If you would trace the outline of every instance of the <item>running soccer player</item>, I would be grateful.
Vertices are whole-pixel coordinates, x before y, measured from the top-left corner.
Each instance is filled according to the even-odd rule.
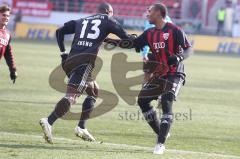
[[[10,13],[11,9],[7,5],[4,5],[0,6],[0,60],[4,55],[4,57],[9,68],[10,73],[10,77],[14,84],[17,77],[16,66],[15,67],[14,57],[12,52],[12,48],[10,42],[11,44],[11,35],[9,31],[8,31],[6,27],[8,24],[10,16]]]
[[[158,3],[153,5],[149,8],[147,17],[150,23],[156,26],[145,31],[138,37],[132,41],[133,45],[136,49],[138,51],[142,50],[145,45],[149,46],[152,53],[153,53],[153,60],[148,62],[150,70],[153,74],[153,75],[144,85],[138,96],[138,103],[146,120],[150,126],[157,135],[157,143],[154,149],[153,154],[163,154],[165,147],[164,145],[166,141],[171,125],[173,121],[173,113],[172,109],[173,103],[177,96],[181,87],[185,81],[184,65],[182,61],[189,57],[193,52],[192,48],[183,30],[175,25],[167,22],[166,23],[165,18],[167,13],[167,9],[165,5],[161,3]],[[157,100],[159,95],[162,95],[161,101],[163,114],[160,121],[158,118],[156,112],[150,104],[152,100]],[[107,39],[105,42],[116,45],[121,44],[118,46],[125,48],[132,48],[129,46],[121,46],[122,41],[120,40]]]
[[[52,126],[55,121],[65,115],[69,110],[71,105],[72,105],[76,102],[76,98],[79,97],[85,90],[88,95],[83,103],[82,108],[82,113],[78,124],[75,129],[75,134],[84,140],[91,141],[95,141],[95,138],[90,134],[86,128],[85,124],[89,117],[92,111],[98,95],[98,86],[95,81],[91,77],[91,73],[94,66],[95,60],[100,46],[109,33],[113,33],[122,39],[131,39],[123,29],[117,21],[112,18],[113,12],[112,6],[107,3],[102,3],[98,9],[99,13],[88,17],[77,20],[73,20],[66,23],[61,28],[57,29],[56,34],[58,45],[61,51],[62,63],[63,68],[69,78],[66,94],[56,105],[56,106],[52,113],[47,118],[43,118],[39,121],[43,131],[45,139],[48,143],[53,143],[52,138]],[[75,34],[72,44],[71,49],[69,54],[67,54],[64,44],[64,34]]]

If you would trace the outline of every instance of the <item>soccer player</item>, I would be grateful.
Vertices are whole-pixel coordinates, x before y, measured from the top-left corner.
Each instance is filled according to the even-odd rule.
[[[148,73],[149,69],[146,67],[148,67],[147,63],[149,59],[151,59],[152,54],[150,53],[150,49],[148,45],[146,45],[141,51],[141,53],[143,61],[143,67],[144,75],[144,79],[143,83],[147,82],[150,77],[151,77],[151,73],[149,71]],[[146,20],[144,24],[144,31],[145,31],[151,28],[155,27],[155,25],[154,24],[150,24],[148,20]],[[165,19],[166,22],[172,23],[172,22],[171,18],[167,15]]]
[[[181,62],[186,59],[193,51],[184,31],[180,28],[173,24],[166,22],[165,19],[167,13],[167,9],[165,5],[161,3],[158,3],[153,5],[149,8],[147,17],[150,23],[156,26],[143,32],[140,36],[133,40],[133,47],[138,51],[142,50],[145,45],[149,46],[152,53],[153,57],[152,61],[149,61],[149,67],[153,75],[144,85],[138,96],[138,103],[146,120],[150,126],[157,135],[157,143],[154,149],[153,154],[163,154],[165,147],[164,145],[166,141],[171,125],[173,121],[173,113],[172,109],[173,103],[177,96],[181,87],[184,83],[185,79],[184,66],[185,65]],[[156,112],[150,104],[152,100],[157,100],[159,95],[162,95],[161,101],[163,114],[160,121],[158,118]],[[105,40],[111,44],[120,44],[123,42],[120,40],[110,40]],[[129,46],[124,46],[118,45],[121,47],[132,48]]]
[[[149,64],[148,61],[154,58],[153,57],[153,56],[148,45],[146,45],[141,51],[141,53],[143,61],[143,69],[144,75],[143,84],[147,82],[151,77],[152,75],[151,68],[149,68]],[[144,31],[145,31],[151,28],[155,27],[155,25],[154,24],[150,24],[148,20],[146,20],[144,24]],[[167,14],[165,20],[165,21],[171,23],[173,23],[171,19]],[[160,109],[161,105],[161,94],[158,98],[158,106]],[[170,137],[170,134],[169,135]]]
[[[63,69],[64,69],[69,78],[68,82],[67,87],[66,95],[57,103],[55,108],[51,114],[47,118],[43,118],[39,121],[43,131],[45,139],[48,143],[52,143],[52,131],[51,127],[55,121],[65,115],[69,110],[71,105],[72,105],[76,102],[76,98],[79,97],[85,90],[88,95],[83,103],[82,108],[82,113],[78,124],[75,129],[75,134],[84,140],[91,141],[95,141],[94,137],[90,134],[86,128],[85,124],[89,117],[92,111],[98,95],[98,87],[95,81],[91,77],[91,73],[94,66],[95,60],[100,46],[109,33],[113,33],[122,39],[129,39],[130,37],[123,29],[119,23],[112,18],[113,12],[112,6],[107,3],[101,3],[98,9],[99,13],[88,17],[77,20],[73,20],[66,23],[61,28],[57,29],[56,34],[58,45],[60,49],[61,53]],[[67,54],[64,44],[64,34],[75,34],[72,44],[71,49],[69,54]]]
[[[10,12],[11,10],[7,5],[4,5],[0,6],[0,60],[4,55],[4,57],[9,68],[10,73],[10,77],[14,84],[17,77],[17,75],[16,68],[12,51],[12,48],[10,43],[11,41],[11,36],[10,32],[6,29],[6,27],[8,24],[10,16]]]

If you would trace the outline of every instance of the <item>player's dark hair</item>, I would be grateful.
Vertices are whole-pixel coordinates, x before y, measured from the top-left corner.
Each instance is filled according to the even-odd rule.
[[[3,13],[7,11],[11,11],[10,7],[7,5],[1,5],[0,8],[0,13]]]
[[[98,11],[99,13],[108,14],[108,12],[106,11],[110,10],[111,6],[111,4],[104,2],[105,3],[101,3],[98,7]]]
[[[168,11],[166,6],[162,3],[157,3],[153,5],[153,6],[155,10],[159,10],[163,18],[166,18]]]

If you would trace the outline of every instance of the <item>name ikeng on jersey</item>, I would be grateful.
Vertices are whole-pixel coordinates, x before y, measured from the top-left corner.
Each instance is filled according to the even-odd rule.
[[[77,45],[82,46],[88,47],[92,47],[93,43],[92,42],[84,41],[78,41]]]

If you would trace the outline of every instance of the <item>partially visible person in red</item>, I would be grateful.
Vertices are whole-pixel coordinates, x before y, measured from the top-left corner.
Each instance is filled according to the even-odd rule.
[[[8,24],[10,16],[10,11],[11,11],[10,7],[6,5],[2,5],[1,7],[0,5],[0,61],[2,57],[4,57],[9,68],[10,73],[10,77],[14,84],[17,77],[16,67],[14,62],[14,58],[12,52],[12,48],[10,43],[11,41],[11,35],[9,31],[8,31],[6,27]]]

